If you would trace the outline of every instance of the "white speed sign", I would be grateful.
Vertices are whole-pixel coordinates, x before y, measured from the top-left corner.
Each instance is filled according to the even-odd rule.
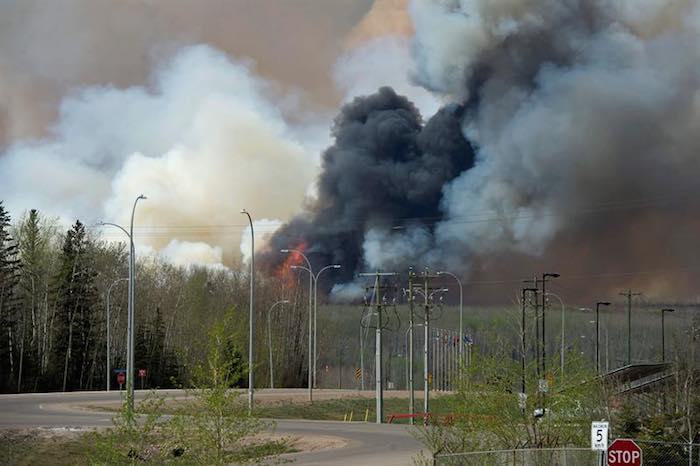
[[[609,422],[592,422],[591,431],[591,450],[606,451],[608,447],[608,438]]]

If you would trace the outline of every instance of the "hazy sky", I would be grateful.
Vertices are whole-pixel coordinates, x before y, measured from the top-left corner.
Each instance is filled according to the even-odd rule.
[[[204,43],[221,50],[235,58],[247,58],[254,61],[257,72],[282,84],[302,88],[315,103],[335,105],[340,97],[332,82],[332,67],[343,46],[344,38],[370,8],[373,0],[7,0],[0,0],[0,146],[18,138],[43,135],[47,126],[55,119],[60,99],[73,89],[87,85],[112,85],[120,87],[145,84],[155,61],[163,60],[184,45]]]

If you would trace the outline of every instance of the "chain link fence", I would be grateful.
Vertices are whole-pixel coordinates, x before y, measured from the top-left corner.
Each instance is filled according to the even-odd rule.
[[[695,444],[653,441],[643,440],[635,440],[642,450],[643,462],[644,466],[700,466],[700,444]]]
[[[556,449],[524,449],[489,451],[446,454],[438,454],[433,457],[433,465],[438,466],[596,466],[600,464],[598,453],[586,448],[560,448]],[[679,443],[642,440],[635,440],[642,450],[644,466],[700,466],[700,444]]]

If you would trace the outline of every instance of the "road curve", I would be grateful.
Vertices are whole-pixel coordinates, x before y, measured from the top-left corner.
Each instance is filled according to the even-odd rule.
[[[411,458],[420,451],[421,445],[413,437],[406,426],[368,424],[357,422],[350,423],[327,421],[278,420],[276,433],[293,437],[312,437],[317,436],[336,437],[345,441],[345,447],[299,453],[290,456],[297,465],[382,465],[395,466],[411,464]],[[111,414],[104,412],[89,410],[86,406],[119,403],[120,392],[83,392],[0,395],[0,428],[23,428],[34,427],[57,428],[78,428],[111,426]],[[259,391],[260,398],[276,397],[295,399],[299,394],[299,390],[274,390]],[[158,393],[168,398],[177,398],[185,396],[184,392],[177,390],[163,390]],[[343,397],[344,393],[325,393],[323,398]],[[136,398],[140,400],[147,392],[136,392]]]

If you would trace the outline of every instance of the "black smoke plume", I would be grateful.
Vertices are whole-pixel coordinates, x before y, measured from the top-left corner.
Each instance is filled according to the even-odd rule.
[[[443,186],[474,164],[474,150],[460,130],[460,122],[464,109],[461,105],[448,105],[424,124],[414,104],[385,86],[373,95],[358,98],[343,107],[332,128],[334,144],[324,152],[317,196],[304,211],[275,233],[262,260],[269,267],[281,261],[279,249],[303,247],[315,268],[334,263],[342,265],[341,281],[349,281],[360,268],[376,264],[363,263],[363,250],[367,232],[374,229],[395,233],[398,241],[404,241],[404,228],[422,227],[430,231],[442,217],[440,206]]]

